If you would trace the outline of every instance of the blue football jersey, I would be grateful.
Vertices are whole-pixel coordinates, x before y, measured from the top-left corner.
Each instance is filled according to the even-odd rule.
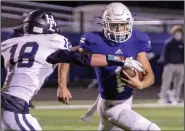
[[[109,40],[104,36],[103,32],[92,32],[84,34],[81,38],[79,46],[84,49],[96,54],[115,55],[127,57],[132,57],[136,59],[137,54],[141,52],[146,52],[150,50],[151,48],[150,39],[148,35],[138,30],[133,30],[131,38],[127,41],[123,43],[117,45],[113,42]],[[99,86],[99,92],[101,96],[103,99],[114,100],[123,100],[128,98],[132,95],[133,89],[132,87],[126,86],[125,85],[125,84],[121,82],[120,78],[121,72],[121,67],[119,66],[107,66],[105,67],[95,67],[96,74]]]

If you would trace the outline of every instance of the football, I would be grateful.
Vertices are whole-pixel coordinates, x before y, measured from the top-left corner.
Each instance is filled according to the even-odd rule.
[[[136,74],[134,70],[130,68],[123,68],[122,70],[122,74],[121,72],[123,78],[128,79],[126,75],[124,75],[123,70],[129,74],[129,76],[134,77],[135,77]],[[140,81],[142,81],[144,77],[144,76],[143,72],[140,72],[136,70],[138,73],[138,74]]]

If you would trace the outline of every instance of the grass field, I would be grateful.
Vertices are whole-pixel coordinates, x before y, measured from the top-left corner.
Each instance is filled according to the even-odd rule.
[[[68,110],[64,109],[65,110],[31,110],[31,114],[38,119],[39,122],[43,130],[97,130],[99,123],[99,118],[97,114],[96,112],[93,118],[90,122],[86,123],[83,122],[79,119],[81,115],[87,111],[87,109],[72,109]],[[158,108],[160,107],[156,108],[133,108],[133,109],[147,118],[160,126],[162,130],[171,130],[175,131],[180,130],[184,130],[184,107],[164,107]],[[58,105],[58,103],[54,102],[46,102],[48,103],[42,102],[33,102],[37,105]],[[81,104],[81,101],[75,101],[77,102],[72,102],[73,105]],[[88,102],[86,101],[85,103],[91,104],[93,101]]]

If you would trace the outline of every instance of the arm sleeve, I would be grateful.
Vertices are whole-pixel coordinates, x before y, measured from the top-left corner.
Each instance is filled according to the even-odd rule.
[[[52,64],[63,63],[71,63],[81,66],[91,66],[92,53],[87,55],[79,53],[71,52],[67,50],[59,50],[53,53],[49,56],[48,56],[46,60],[47,62]],[[113,65],[124,66],[124,61],[123,63],[124,57],[120,56],[108,55],[106,57],[106,61],[108,65]],[[100,64],[103,61],[99,59],[101,61]],[[98,65],[98,66],[102,66],[100,65],[102,64]],[[104,64],[105,66],[105,63]]]
[[[46,60],[47,62],[52,64],[63,63],[70,63],[75,64],[81,66],[90,66],[91,60],[92,55],[91,54],[87,55],[86,55],[79,53],[71,52],[67,50],[59,50],[53,53],[49,56],[48,56]]]

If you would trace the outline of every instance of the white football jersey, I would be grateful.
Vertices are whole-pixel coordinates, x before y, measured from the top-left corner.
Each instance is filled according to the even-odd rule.
[[[38,35],[25,35],[21,37],[12,38],[1,43],[1,54],[3,55],[4,59],[5,67],[7,70],[7,76],[4,84],[3,91],[4,92],[9,94],[20,98],[23,99],[28,102],[40,89],[43,84],[45,79],[52,73],[54,69],[52,64],[48,63],[45,59],[54,52],[60,49],[66,50],[70,50],[71,46],[71,44],[69,43],[67,38],[58,34],[40,34]]]

